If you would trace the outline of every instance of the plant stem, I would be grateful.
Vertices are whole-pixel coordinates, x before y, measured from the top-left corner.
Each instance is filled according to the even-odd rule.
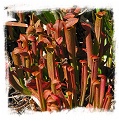
[[[94,108],[99,108],[99,101],[100,97],[99,99],[100,93],[99,95],[100,91],[99,93],[100,89],[100,84],[98,80],[95,80],[92,84],[91,88],[93,88],[91,90],[90,99],[89,103],[92,104],[94,104]]]
[[[101,78],[100,81],[100,108],[102,108],[103,100],[105,92],[106,80],[106,76],[104,75],[99,75],[97,76]]]
[[[86,41],[86,46],[87,58],[88,62],[88,66],[91,70],[91,60],[92,62],[91,57],[93,53],[92,50],[93,52],[92,44],[91,31],[91,26],[89,24],[83,23],[81,24],[84,29],[86,30],[86,35],[85,33],[86,37],[85,39]]]
[[[52,46],[50,47],[49,45],[46,49],[47,53],[47,67],[49,76],[51,80],[51,91],[52,89],[53,93],[56,93],[55,83],[54,85],[53,82],[55,78],[55,55],[54,50]]]
[[[107,13],[104,11],[100,12],[100,11],[96,13],[95,27],[95,31],[96,39],[100,45],[100,40],[101,32],[103,28],[102,29],[103,25],[102,27],[103,23],[102,25],[103,20],[102,22],[103,18],[103,16]]]
[[[95,88],[94,103],[94,108],[99,108],[100,102],[100,84],[98,80],[97,84],[98,83]]]
[[[106,37],[106,35],[105,34],[101,32],[101,41],[99,51],[99,64],[100,64],[102,57],[104,53],[104,41]]]
[[[77,105],[77,97],[76,88],[75,77],[74,68],[71,66],[70,66],[67,68],[70,74],[71,83],[72,87],[72,91],[74,98],[74,103],[76,107]]]
[[[112,94],[108,94],[106,97],[107,99],[104,109],[105,111],[109,110],[111,103],[112,98]]]
[[[92,91],[92,85],[95,80],[97,80],[98,68],[98,58],[99,57],[95,56],[90,57],[92,58],[91,71],[91,77],[90,90],[90,96],[89,101],[91,104],[92,100],[91,102],[92,98],[92,95],[93,91],[92,93],[93,89]]]
[[[71,62],[72,64],[73,62],[73,68],[75,65],[75,47],[76,37],[75,33],[76,33],[75,27],[74,27],[67,29],[68,28],[64,28],[65,36],[66,42],[67,50],[69,54],[69,58]]]
[[[43,95],[42,82],[41,83],[42,80],[40,78],[40,72],[36,77],[36,82],[38,93],[40,100],[41,107],[42,111],[45,111],[46,109]]]
[[[67,64],[63,64],[65,65],[62,65],[64,73],[64,78],[66,79],[67,85],[67,92],[68,98],[68,102],[70,106],[70,109],[72,109],[72,86],[70,77],[70,73],[67,68],[70,66]]]
[[[102,108],[105,109],[105,105],[106,107],[109,106],[109,102],[111,103],[110,100],[109,100],[108,104],[106,104],[108,100],[108,95],[110,97],[111,93],[110,92],[111,92],[112,86],[111,85],[108,85],[108,88],[103,102]],[[107,105],[107,106],[106,105]]]
[[[87,62],[88,61],[84,60],[79,61],[81,62],[82,66],[81,80],[81,97],[80,104],[78,105],[83,106],[85,96],[87,83],[87,79],[88,75],[87,70]]]
[[[76,50],[75,52],[76,44],[76,30],[75,26],[73,26],[69,28],[68,29],[64,27],[64,30],[66,42],[67,50],[69,55],[70,65],[74,67],[75,76],[74,74],[75,77],[75,80],[78,81],[79,80],[78,71],[76,57]]]

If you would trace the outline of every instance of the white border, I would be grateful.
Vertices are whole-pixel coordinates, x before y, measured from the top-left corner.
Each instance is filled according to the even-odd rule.
[[[119,18],[118,11],[119,11],[118,7],[118,3],[116,0],[110,1],[112,0],[105,1],[107,0],[59,0],[61,1],[55,0],[30,0],[26,0],[28,1],[22,0],[19,1],[15,0],[4,0],[0,2],[0,27],[1,36],[0,45],[0,70],[0,82],[1,80],[0,87],[0,119],[5,121],[10,120],[14,121],[15,120],[26,120],[24,121],[31,120],[40,120],[44,121],[49,120],[61,120],[94,120],[98,121],[105,120],[118,120],[119,98],[118,88],[119,84],[119,75],[118,77],[119,67],[118,58],[119,52],[118,48],[119,48],[118,42],[119,24]],[[50,114],[46,112],[44,113],[34,113],[34,114],[31,112],[26,113],[21,116],[20,116],[16,114],[10,114],[7,107],[7,99],[6,90],[5,71],[5,67],[4,44],[4,32],[3,23],[7,20],[5,10],[4,12],[4,7],[11,5],[12,5],[13,9],[16,10],[18,9],[23,10],[39,9],[50,8],[57,8],[62,7],[66,8],[67,7],[71,7],[74,5],[78,5],[79,7],[98,8],[113,8],[114,14],[114,30],[115,28],[114,38],[116,41],[116,48],[115,46],[116,51],[115,55],[116,65],[116,71],[115,75],[116,80],[115,89],[115,100],[116,98],[115,110],[114,112],[108,113],[103,112],[103,113],[96,112],[82,111],[85,109],[78,108],[74,110],[57,113],[54,113]]]

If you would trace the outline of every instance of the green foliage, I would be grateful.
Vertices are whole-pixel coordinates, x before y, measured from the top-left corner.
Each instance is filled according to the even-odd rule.
[[[41,20],[43,24],[53,23],[54,25],[55,21],[55,18],[53,14],[49,11],[42,11],[41,14],[37,15],[37,17]]]

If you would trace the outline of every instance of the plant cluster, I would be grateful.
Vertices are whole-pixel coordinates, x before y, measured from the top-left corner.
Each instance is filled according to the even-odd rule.
[[[33,96],[37,98],[40,111],[60,111],[66,109],[71,109],[75,107],[84,107],[105,110],[110,110],[111,105],[114,98],[114,69],[115,67],[113,51],[114,48],[113,43],[113,18],[111,10],[99,9],[95,9],[87,12],[81,13],[81,9],[78,7],[73,7],[69,9],[48,10],[44,10],[39,12],[34,11],[30,12],[19,12],[15,13],[18,22],[6,22],[6,28],[7,32],[6,41],[8,45],[6,49],[8,54],[11,61],[11,65],[8,70],[9,74],[9,82],[12,87],[20,93],[29,97]]]

